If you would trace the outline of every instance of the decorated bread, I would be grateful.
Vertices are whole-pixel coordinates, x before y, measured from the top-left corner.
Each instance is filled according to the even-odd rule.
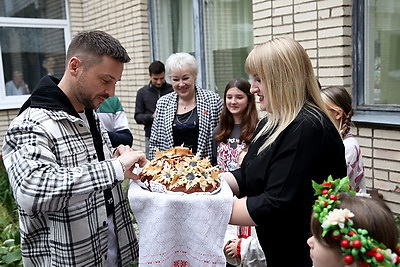
[[[167,190],[175,192],[182,192],[190,194],[196,192],[212,192],[220,187],[220,180],[218,175],[220,172],[217,168],[212,166],[208,158],[202,159],[194,155],[190,149],[183,147],[173,147],[163,152],[157,151],[154,159],[146,164],[142,170],[140,177],[142,182],[151,181],[157,182],[165,186]]]

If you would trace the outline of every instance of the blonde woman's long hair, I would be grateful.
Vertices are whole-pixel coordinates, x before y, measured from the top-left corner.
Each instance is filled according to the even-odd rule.
[[[259,154],[266,149],[276,140],[279,135],[297,116],[302,108],[306,107],[307,111],[314,115],[322,122],[322,118],[317,111],[316,107],[328,115],[328,112],[322,100],[317,80],[314,74],[311,62],[304,48],[296,41],[288,37],[279,37],[271,40],[255,47],[248,56],[245,63],[245,69],[248,74],[253,75],[258,75],[265,89],[263,93],[268,106],[268,119],[266,124],[259,132],[254,139],[255,140],[267,134],[271,134],[258,151]]]

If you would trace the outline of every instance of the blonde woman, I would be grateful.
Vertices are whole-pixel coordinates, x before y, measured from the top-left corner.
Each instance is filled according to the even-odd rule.
[[[340,135],[329,118],[321,97],[310,59],[302,46],[293,39],[284,37],[271,40],[254,48],[247,57],[245,65],[246,72],[253,77],[252,87],[251,91],[259,97],[261,108],[267,112],[264,126],[259,128],[239,170],[222,173],[239,199],[234,200],[232,214],[230,223],[240,225],[256,225],[258,238],[266,257],[268,267],[286,266],[297,267],[312,266],[306,241],[309,236],[310,215],[314,192],[310,186],[312,179],[320,183],[330,175],[337,178],[346,176],[346,164],[343,156],[344,148]]]

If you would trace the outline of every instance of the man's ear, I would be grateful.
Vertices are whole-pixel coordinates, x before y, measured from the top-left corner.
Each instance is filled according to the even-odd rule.
[[[76,57],[72,57],[69,61],[67,66],[68,70],[72,76],[75,76],[77,73],[78,66],[79,68],[81,64],[81,61]]]

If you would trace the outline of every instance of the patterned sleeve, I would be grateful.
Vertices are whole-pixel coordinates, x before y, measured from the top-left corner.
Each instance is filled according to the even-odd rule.
[[[153,159],[155,155],[156,149],[163,151],[167,149],[172,146],[172,121],[175,114],[175,110],[172,110],[175,103],[175,95],[168,94],[161,97],[157,102],[155,111],[156,115],[153,121],[149,143],[149,160]]]
[[[151,160],[155,157],[155,153],[157,145],[159,127],[160,123],[160,114],[159,116],[160,111],[159,102],[157,102],[156,109],[155,114],[156,112],[156,115],[153,120],[153,123],[151,128],[151,132],[149,140],[149,160]]]
[[[3,157],[15,198],[19,206],[31,216],[41,212],[56,211],[77,202],[87,199],[90,194],[101,192],[105,189],[111,187],[118,177],[123,177],[122,168],[118,160],[108,160],[96,163],[94,146],[92,150],[85,142],[93,142],[90,134],[83,135],[75,126],[83,126],[79,121],[76,125],[69,121],[64,128],[54,121],[31,116],[29,120],[24,118],[14,120],[6,134],[3,146]],[[75,135],[65,133],[66,128],[74,129]]]

